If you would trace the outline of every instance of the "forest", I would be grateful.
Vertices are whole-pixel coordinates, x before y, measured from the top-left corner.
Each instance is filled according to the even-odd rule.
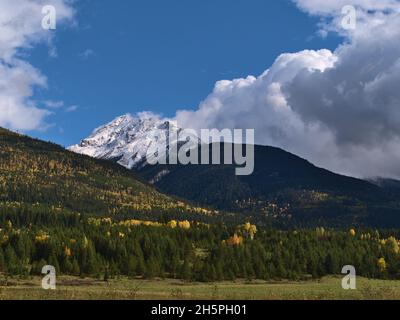
[[[312,230],[292,230],[280,231],[272,228],[258,227],[250,223],[233,226],[222,224],[209,224],[193,221],[162,220],[158,222],[132,219],[128,220],[121,220],[108,217],[87,217],[83,215],[59,212],[55,214],[42,208],[38,213],[31,212],[27,215],[23,210],[14,207],[14,210],[0,211],[0,271],[8,275],[17,276],[40,275],[43,266],[49,264],[54,266],[59,274],[94,277],[105,280],[123,275],[134,278],[171,278],[204,282],[241,279],[279,279],[302,280],[322,277],[326,275],[340,274],[344,265],[354,265],[359,275],[368,278],[391,279],[400,279],[400,266],[399,233],[395,231],[359,230],[351,229],[342,231],[319,228]]]
[[[142,279],[165,278],[205,282],[240,279],[281,279],[300,280],[340,274],[344,265],[354,265],[359,275],[369,278],[400,279],[399,230],[380,231],[353,223],[343,223],[335,229],[326,227],[326,220],[307,218],[320,225],[302,229],[301,224],[293,224],[288,211],[290,207],[280,208],[272,203],[257,214],[247,214],[232,213],[198,205],[182,199],[164,194],[131,171],[111,162],[94,159],[72,153],[59,146],[30,138],[0,128],[0,271],[3,275],[25,277],[40,275],[43,265],[55,266],[58,274],[84,277],[88,276],[103,280],[123,276]],[[238,206],[245,207],[256,200],[249,199],[244,202],[237,201]],[[313,198],[325,198],[320,193],[312,192]],[[358,211],[351,217],[356,217],[363,212]]]

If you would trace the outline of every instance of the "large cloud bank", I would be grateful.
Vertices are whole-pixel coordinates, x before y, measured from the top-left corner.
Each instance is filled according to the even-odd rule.
[[[180,110],[176,117],[179,125],[196,129],[207,128],[255,128],[257,143],[278,146],[304,157],[318,165],[338,172],[362,177],[383,176],[400,178],[400,0],[294,0],[298,7],[309,14],[321,16],[321,32],[337,32],[343,35],[345,40],[334,52],[328,50],[308,51],[281,54],[269,69],[259,76],[218,82],[213,91],[200,105],[197,111]],[[344,5],[353,5],[357,10],[357,24],[355,30],[344,30],[341,25],[342,9]]]
[[[42,27],[42,20],[44,16],[42,13],[42,8],[47,5],[53,5],[56,9],[58,23],[72,18],[73,11],[68,0],[0,0],[0,126],[6,127],[17,130],[26,130],[41,129],[45,127],[45,118],[50,112],[37,106],[32,97],[35,87],[46,87],[47,83],[45,76],[25,60],[21,51],[27,49],[40,42],[50,42],[54,31],[44,30]]]

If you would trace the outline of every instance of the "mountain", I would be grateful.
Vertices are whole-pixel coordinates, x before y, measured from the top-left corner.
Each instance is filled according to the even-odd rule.
[[[299,157],[277,148],[262,146],[255,146],[255,169],[253,174],[248,176],[237,176],[235,173],[236,165],[146,165],[145,155],[151,144],[161,142],[152,139],[156,130],[168,131],[171,126],[176,133],[182,130],[173,123],[152,118],[143,118],[126,115],[117,119],[105,126],[95,130],[93,134],[71,150],[101,158],[115,161],[134,171],[162,192],[189,200],[201,206],[210,206],[220,210],[239,213],[256,218],[282,222],[288,224],[325,225],[333,226],[350,225],[372,225],[389,226],[400,225],[400,206],[396,196],[376,183],[339,175],[318,167]]]
[[[248,176],[235,176],[235,165],[165,165],[147,166],[137,169],[137,173],[166,193],[175,195],[205,205],[211,205],[218,209],[241,213],[295,223],[323,225],[366,224],[373,220],[376,224],[376,214],[380,215],[381,221],[377,222],[391,224],[393,220],[393,215],[398,213],[396,205],[392,203],[394,199],[381,188],[376,185],[366,181],[333,173],[327,170],[316,167],[304,159],[278,148],[263,146],[255,146],[255,169],[253,174]],[[219,152],[223,153],[224,145]],[[395,217],[396,221],[400,222],[399,218]]]
[[[136,117],[129,114],[116,118],[111,122],[94,130],[94,132],[87,138],[83,140],[77,145],[67,148],[71,151],[97,158],[111,160],[115,161],[119,164],[129,169],[140,167],[144,165],[147,153],[150,148],[156,148],[169,147],[168,137],[170,132],[177,135],[183,130],[172,121],[149,116],[146,114],[142,114]]]
[[[109,161],[100,160],[68,151],[57,145],[34,139],[0,128],[0,210],[20,210],[28,212],[36,211],[67,212],[118,217],[121,216],[134,217],[159,218],[163,214],[178,216],[182,218],[206,214],[213,215],[212,211],[194,207],[184,202],[163,194],[156,190],[132,171]]]
[[[369,179],[368,181],[386,190],[387,191],[397,195],[400,195],[400,181],[395,179],[383,178],[376,178],[372,179]]]

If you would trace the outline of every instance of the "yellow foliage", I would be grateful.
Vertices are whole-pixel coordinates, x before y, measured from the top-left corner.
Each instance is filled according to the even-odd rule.
[[[169,221],[167,225],[169,225],[167,226],[173,229],[175,229],[177,226],[177,222],[176,220],[172,220],[170,221]]]
[[[178,222],[178,226],[183,229],[190,229],[191,225],[189,221],[185,220],[186,221],[182,221]]]
[[[244,229],[245,231],[249,231],[251,227],[251,224],[248,222],[244,224]]]
[[[142,224],[142,221],[132,219],[132,220],[121,221],[119,224],[123,226],[130,227],[138,226]]]
[[[387,269],[387,265],[385,260],[384,258],[380,258],[377,263],[378,267],[381,272],[383,272]]]
[[[67,257],[70,257],[72,254],[71,249],[66,246],[64,249],[64,252]]]
[[[386,241],[386,245],[390,247],[392,248],[390,249],[392,249],[394,253],[398,254],[400,250],[399,245],[399,244],[398,240],[394,237],[393,236],[389,238]]]
[[[249,221],[242,226],[240,227],[244,230],[244,234],[247,238],[248,237],[253,240],[256,233],[257,233],[257,229],[256,225],[252,225]]]
[[[230,246],[237,246],[242,244],[243,242],[243,237],[239,236],[235,233],[234,236],[233,236],[226,240],[226,244]]]
[[[95,218],[89,218],[88,221],[89,224],[95,226],[100,226],[100,220]]]
[[[371,238],[371,234],[369,233],[365,234],[362,234],[361,237],[362,240],[370,240]]]
[[[158,227],[162,226],[162,224],[158,222],[149,221],[145,221],[144,220],[143,225],[148,226],[154,227]]]
[[[35,237],[35,242],[39,242],[42,243],[47,241],[50,237],[49,235],[42,231],[40,231]]]

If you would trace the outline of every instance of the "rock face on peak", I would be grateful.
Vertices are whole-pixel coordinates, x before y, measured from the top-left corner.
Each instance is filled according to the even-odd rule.
[[[134,116],[127,114],[115,119],[109,123],[94,130],[92,134],[77,145],[67,148],[71,151],[97,158],[110,160],[114,160],[126,168],[131,169],[139,167],[146,163],[146,156],[149,148],[157,148],[162,149],[163,146],[169,147],[167,141],[170,132],[178,135],[182,130],[173,121],[145,115]]]

